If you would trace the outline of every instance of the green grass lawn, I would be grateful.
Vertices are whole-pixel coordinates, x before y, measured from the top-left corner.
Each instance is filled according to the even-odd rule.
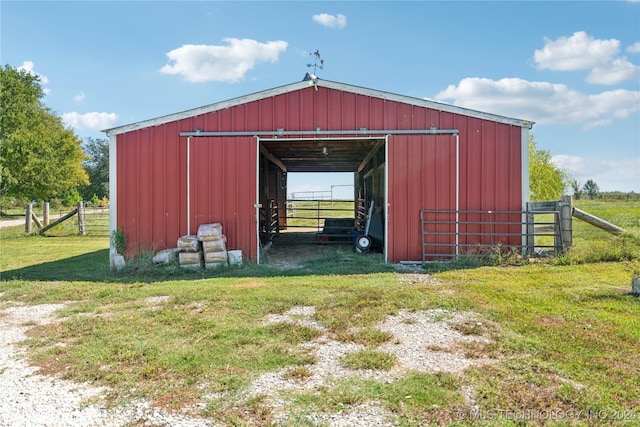
[[[274,414],[263,397],[243,398],[242,390],[261,373],[287,368],[293,377],[304,378],[317,359],[301,345],[318,337],[318,330],[303,326],[263,323],[264,316],[283,313],[294,306],[315,306],[314,320],[325,326],[333,339],[366,343],[371,349],[351,355],[342,362],[353,367],[388,369],[395,361],[374,348],[389,338],[374,325],[401,310],[417,311],[433,309],[476,313],[483,324],[492,325],[494,343],[469,345],[462,349],[472,357],[492,357],[496,362],[455,374],[409,372],[392,382],[350,378],[289,396],[286,410],[299,415],[290,425],[309,425],[302,415],[316,411],[337,412],[365,402],[377,402],[398,417],[400,425],[456,424],[461,425],[508,425],[541,424],[495,416],[496,411],[576,411],[562,413],[582,414],[580,419],[560,418],[546,425],[640,424],[640,298],[629,294],[634,258],[639,256],[636,237],[640,227],[640,207],[637,203],[609,205],[586,201],[575,205],[631,231],[631,237],[624,238],[602,233],[576,221],[573,251],[557,260],[448,270],[434,273],[435,281],[417,281],[382,264],[378,255],[340,251],[291,272],[251,264],[212,272],[186,271],[140,264],[118,274],[108,271],[108,238],[63,235],[55,237],[22,236],[22,228],[0,231],[0,305],[67,302],[62,322],[32,328],[27,343],[31,361],[42,367],[43,372],[110,387],[109,398],[115,402],[132,397],[146,397],[163,406],[177,408],[213,394],[202,414],[226,425],[270,425]],[[481,424],[455,415],[471,413],[471,404],[464,399],[471,389],[478,409],[488,415]],[[586,414],[597,414],[601,419],[588,418]]]

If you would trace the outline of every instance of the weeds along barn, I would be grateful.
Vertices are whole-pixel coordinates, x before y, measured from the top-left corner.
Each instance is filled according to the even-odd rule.
[[[180,235],[195,234],[200,224],[222,223],[229,247],[242,250],[247,260],[259,261],[260,248],[272,233],[265,221],[285,203],[288,172],[353,172],[354,197],[367,203],[379,246],[387,262],[420,261],[432,254],[450,255],[488,238],[474,232],[489,225],[486,213],[521,212],[528,199],[528,141],[531,122],[307,76],[302,81],[194,109],[106,130],[110,143],[111,232],[119,228],[124,232],[128,248],[171,249]],[[504,230],[491,237],[507,245],[523,245],[522,224],[502,224]],[[286,229],[286,214],[276,218],[279,228]]]

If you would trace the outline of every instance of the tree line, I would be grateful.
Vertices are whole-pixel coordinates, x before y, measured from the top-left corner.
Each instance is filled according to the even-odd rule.
[[[74,205],[83,200],[90,201],[96,204],[105,203],[108,199],[109,149],[107,140],[87,138],[84,142],[74,134],[73,130],[66,127],[60,118],[43,103],[44,94],[39,77],[28,72],[5,65],[0,71],[0,202],[2,206],[31,201],[55,201],[65,205]]]

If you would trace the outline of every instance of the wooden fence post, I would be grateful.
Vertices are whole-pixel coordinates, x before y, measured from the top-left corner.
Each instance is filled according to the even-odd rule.
[[[32,222],[33,204],[29,203],[26,207],[25,220],[25,233],[27,234],[31,234],[32,232]]]
[[[84,206],[84,202],[80,201],[77,206],[78,220],[79,233],[80,235],[84,235],[86,234],[85,229],[85,225]]]
[[[43,227],[43,226],[39,219],[33,210],[32,211],[32,220],[41,230]]]
[[[572,196],[564,195],[566,196],[562,196],[560,203],[560,232],[562,243],[562,254],[572,247],[572,215],[573,211],[572,202]]]
[[[44,204],[43,211],[43,225],[45,226],[49,225],[50,221],[49,215],[50,207],[49,202],[45,202]]]
[[[623,229],[602,219],[588,213],[577,208],[572,208],[572,215],[588,223],[604,230],[610,233],[618,235],[626,233],[626,230]]]

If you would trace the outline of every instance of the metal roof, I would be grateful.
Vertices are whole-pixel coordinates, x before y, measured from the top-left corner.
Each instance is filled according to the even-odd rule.
[[[301,81],[224,101],[219,102],[188,110],[138,122],[103,130],[107,136],[116,135],[139,129],[145,128],[225,109],[250,102],[283,94],[314,86],[318,88],[324,87],[346,92],[423,107],[440,111],[472,117],[531,129],[535,122],[488,113],[434,101],[402,95],[316,78],[316,79]],[[266,129],[255,129],[260,132]]]

